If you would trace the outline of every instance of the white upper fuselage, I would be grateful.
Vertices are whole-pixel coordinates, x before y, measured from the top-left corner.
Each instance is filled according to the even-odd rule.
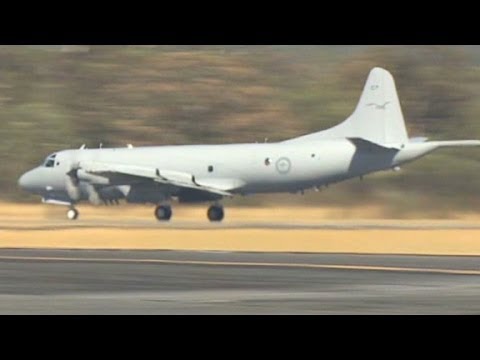
[[[231,192],[243,194],[283,192],[294,192],[343,180],[394,167],[425,154],[430,151],[429,143],[417,144],[406,144],[401,151],[393,153],[363,151],[356,148],[354,144],[348,140],[316,141],[297,143],[275,143],[220,145],[198,145],[78,150],[68,150],[57,153],[54,167],[39,167],[26,174],[23,182],[27,183],[31,177],[31,190],[43,195],[47,192],[65,192],[65,174],[76,164],[88,161],[93,161],[119,165],[132,165],[192,174],[198,180],[234,181],[240,186]]]

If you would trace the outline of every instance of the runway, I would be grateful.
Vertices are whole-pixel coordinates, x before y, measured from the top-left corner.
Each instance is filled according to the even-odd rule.
[[[321,254],[295,254],[165,251],[5,250],[0,250],[0,314],[480,314],[480,257],[451,257]]]

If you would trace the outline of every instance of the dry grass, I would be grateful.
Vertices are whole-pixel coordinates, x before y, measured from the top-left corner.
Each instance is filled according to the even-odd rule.
[[[480,255],[480,230],[472,229],[456,230],[349,230],[263,229],[257,225],[277,223],[318,223],[324,220],[340,224],[349,224],[348,219],[355,219],[355,223],[377,218],[381,215],[382,209],[375,207],[365,207],[361,209],[327,208],[265,208],[254,209],[242,208],[229,208],[227,224],[246,223],[256,223],[256,227],[235,229],[212,226],[202,230],[174,229],[160,225],[156,228],[89,228],[67,227],[74,224],[62,222],[65,209],[40,205],[21,205],[5,204],[0,206],[0,229],[15,226],[19,230],[0,230],[0,248],[56,248],[87,249],[158,249],[181,250],[224,251],[312,252],[448,255]],[[133,223],[140,220],[155,223],[151,208],[128,206],[108,208],[95,208],[86,206],[81,208],[83,221],[107,221],[123,224]],[[206,223],[204,207],[177,207],[175,211],[175,222]],[[480,218],[477,214],[464,214],[460,218],[473,224]],[[49,223],[56,224],[61,222],[63,226],[61,230],[53,230],[48,227]],[[41,230],[28,229],[40,225],[46,228]],[[403,224],[408,221],[388,221],[388,223]],[[439,224],[452,223],[447,221],[438,221]],[[428,220],[415,220],[420,224]],[[386,220],[377,220],[380,224]]]
[[[372,219],[383,219],[384,209],[379,206],[347,207],[265,207],[251,208],[245,207],[227,208],[227,221],[285,222],[305,222],[309,223],[323,220]],[[49,206],[41,204],[30,204],[32,205],[0,203],[0,220],[5,219],[31,220],[36,219],[48,220],[52,218],[63,218],[65,210],[63,207]],[[153,207],[143,206],[95,207],[83,204],[80,208],[83,218],[94,218],[125,219],[148,219],[153,217]],[[175,206],[175,219],[184,220],[205,220],[206,206],[180,206]],[[465,218],[469,216],[472,218],[473,214],[465,214]]]
[[[39,231],[0,231],[0,248],[52,248],[85,249],[117,249],[227,251],[262,252],[360,253],[377,254],[457,255],[480,255],[480,230],[443,231],[439,230],[416,231],[384,230],[337,231],[299,230],[284,231],[247,229],[205,231],[201,230],[173,230],[169,229],[147,230],[100,229],[71,229],[73,230]]]

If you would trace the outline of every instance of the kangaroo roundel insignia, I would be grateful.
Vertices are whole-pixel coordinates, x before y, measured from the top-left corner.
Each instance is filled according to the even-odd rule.
[[[290,172],[291,168],[291,162],[288,158],[284,157],[281,157],[276,163],[276,167],[277,171],[281,174],[286,174]]]

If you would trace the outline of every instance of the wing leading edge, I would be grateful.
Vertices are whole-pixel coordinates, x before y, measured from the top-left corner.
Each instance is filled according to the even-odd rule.
[[[125,175],[141,179],[148,179],[160,184],[168,185],[182,188],[193,189],[223,196],[234,196],[230,191],[237,189],[246,184],[242,181],[237,179],[198,179],[193,175],[188,173],[169,170],[163,170],[156,168],[146,167],[131,165],[95,162],[84,162],[79,164],[78,169],[93,175],[103,176],[108,178],[120,175]]]

